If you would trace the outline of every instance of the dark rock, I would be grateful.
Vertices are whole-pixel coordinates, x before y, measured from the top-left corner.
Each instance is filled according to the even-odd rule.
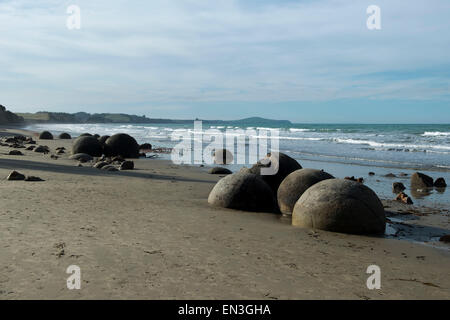
[[[262,180],[261,176],[251,173],[247,170],[229,175],[219,180],[210,193],[208,199],[208,203],[215,206],[249,211],[270,212],[276,212],[276,201],[271,189],[264,180]]]
[[[69,157],[69,159],[73,160],[77,160],[81,162],[82,163],[90,161],[94,160],[92,159],[94,158],[90,155],[85,153],[78,153]]]
[[[441,177],[441,178],[436,179],[436,181],[434,183],[434,187],[439,188],[446,188],[447,186],[445,179]]]
[[[413,204],[413,202],[411,198],[405,193],[404,192],[400,192],[397,196],[395,200],[398,201],[403,202],[401,203],[409,204],[409,205]]]
[[[79,136],[80,137],[90,137],[93,135],[89,133],[84,133]]]
[[[53,154],[49,157],[52,159],[57,160],[59,157],[56,155]]]
[[[103,166],[101,169],[101,170],[108,171],[117,171],[119,170],[115,167],[111,165],[105,165],[107,166]]]
[[[139,158],[139,146],[135,139],[129,135],[122,133],[118,133],[120,134],[115,134],[107,139],[105,142],[104,149],[106,155],[111,156],[115,156],[119,155],[125,158]]]
[[[33,176],[27,176],[25,179],[25,181],[34,181],[32,182],[46,181],[40,178],[41,177]]]
[[[152,150],[152,145],[148,143],[143,143],[145,144],[141,144],[139,147],[140,152],[141,151],[143,150],[148,151]]]
[[[99,134],[95,134],[92,136],[98,139],[100,138],[100,135]]]
[[[422,173],[418,172],[415,172],[411,177],[411,188],[416,190],[421,189],[432,188],[433,186],[433,178],[430,177]]]
[[[108,165],[109,165],[109,163],[105,161],[100,161],[96,163],[95,163],[93,167],[96,168],[100,169],[105,166]]]
[[[369,176],[374,176],[376,174],[373,172],[369,172]]]
[[[81,136],[76,139],[75,140],[72,147],[72,154],[83,153],[88,154],[94,157],[99,157],[103,154],[103,149],[101,143],[95,138],[91,136]]]
[[[45,154],[50,152],[49,148],[46,146],[38,145],[40,146],[37,146],[34,150],[34,152],[43,153]]]
[[[390,178],[394,178],[397,176],[395,174],[391,173],[387,174],[384,176]]]
[[[13,171],[8,175],[7,180],[15,181],[19,180],[23,180],[25,179],[25,175],[22,174],[16,171]]]
[[[109,135],[105,135],[103,136],[102,136],[98,138],[99,142],[103,145],[110,136]]]
[[[309,188],[315,184],[321,181],[328,179],[334,179],[333,176],[321,170],[309,169],[300,169],[291,173],[283,180],[278,189],[277,194],[278,205],[282,213],[290,215],[294,208],[295,204],[303,193]]]
[[[20,156],[24,155],[21,151],[17,150],[12,150],[7,154],[10,155],[20,155]]]
[[[439,241],[447,243],[450,243],[450,233],[449,235],[445,235],[440,237]]]
[[[50,132],[46,131],[44,131],[39,134],[39,139],[49,140],[53,140],[53,136]]]
[[[72,138],[70,134],[64,132],[64,133],[59,134],[58,138],[61,139],[70,139]]]
[[[31,150],[35,149],[36,146],[32,145],[28,146],[25,150]]]
[[[360,183],[342,179],[328,179],[320,182],[314,185],[304,192],[295,205],[292,217],[292,224],[295,226],[338,232],[354,234],[384,234],[386,219],[383,205],[377,195],[368,187]]]
[[[66,152],[64,150],[60,149],[61,150],[57,150],[57,154],[63,154]]]
[[[261,160],[250,168],[250,172],[256,174],[260,175],[263,180],[270,186],[276,196],[278,188],[282,181],[291,173],[297,170],[302,169],[301,165],[294,159],[283,153],[273,152],[274,153],[268,154],[266,158]],[[262,169],[270,170],[272,169],[267,169],[272,165],[276,173],[273,175],[261,174],[263,173]]]
[[[134,162],[129,160],[122,162],[119,168],[119,170],[133,170],[134,168]]]
[[[221,167],[213,167],[215,168],[211,168],[208,172],[210,174],[226,174],[224,175],[232,174],[232,170],[231,172],[229,169]]]
[[[403,183],[399,182],[394,182],[392,186],[393,193],[398,194],[404,191],[405,189],[406,191],[406,188]]]
[[[125,161],[125,159],[121,156],[120,155],[118,156],[112,157],[111,160],[112,162],[121,163]]]

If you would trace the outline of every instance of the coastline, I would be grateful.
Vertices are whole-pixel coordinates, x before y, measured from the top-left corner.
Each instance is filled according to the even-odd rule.
[[[208,175],[206,169],[193,166],[179,166],[165,160],[149,159],[135,159],[135,170],[123,172],[105,172],[84,164],[80,167],[65,155],[56,160],[47,155],[26,151],[24,156],[5,155],[11,148],[1,146],[0,151],[0,176],[6,177],[11,170],[41,177],[44,182],[7,181],[3,178],[0,183],[2,197],[0,223],[3,248],[0,253],[0,299],[24,298],[65,299],[75,298],[92,299],[132,298],[137,299],[396,299],[450,299],[450,280],[447,275],[450,256],[449,246],[438,242],[425,245],[415,242],[449,230],[449,212],[421,207],[408,207],[394,202],[384,201],[389,219],[402,219],[397,226],[397,236],[377,237],[357,236],[296,228],[279,216],[210,207],[206,200],[211,189],[221,176]],[[65,284],[67,266],[74,264],[80,266],[83,275],[82,290],[68,291]],[[380,265],[382,272],[382,290],[368,290],[365,285],[367,279],[366,268],[373,264]],[[38,144],[48,145],[53,152],[58,145],[70,150],[71,140],[38,140]],[[6,134],[25,133],[21,128],[1,128]],[[397,239],[408,239],[408,232],[414,236],[410,241]]]

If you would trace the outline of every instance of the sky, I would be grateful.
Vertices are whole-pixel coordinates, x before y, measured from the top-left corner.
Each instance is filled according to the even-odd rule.
[[[57,111],[61,112],[128,113],[157,118],[190,119],[238,119],[253,116],[288,120],[301,123],[450,123],[450,0],[359,0],[355,1],[325,0],[135,0],[77,0],[0,0],[0,103],[15,112]],[[365,24],[369,16],[366,11],[368,5],[377,5],[381,10],[381,30],[369,30]],[[80,7],[81,29],[67,29],[67,9],[71,4]]]

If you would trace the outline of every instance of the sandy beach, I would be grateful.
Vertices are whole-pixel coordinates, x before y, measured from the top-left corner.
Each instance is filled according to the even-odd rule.
[[[169,161],[150,159],[134,159],[135,169],[131,171],[107,172],[93,168],[89,162],[78,168],[78,162],[68,159],[72,140],[37,140],[37,144],[49,146],[51,152],[46,155],[22,149],[23,156],[6,155],[12,148],[0,146],[0,243],[0,299],[450,299],[450,252],[448,244],[424,241],[435,235],[450,234],[449,211],[411,207],[384,200],[388,218],[401,228],[391,237],[358,236],[292,227],[288,220],[275,214],[246,212],[212,207],[207,204],[208,194],[221,177],[208,174],[205,168],[175,165]],[[369,290],[366,285],[368,266],[374,264],[381,267],[381,290]],[[75,264],[81,268],[81,290],[68,290],[66,268]],[[6,177],[12,170],[42,178],[43,182],[7,181]],[[50,157],[57,147],[65,147],[68,152],[55,160]],[[16,129],[2,129],[2,135],[20,133],[33,134]],[[409,237],[418,242],[403,239]]]

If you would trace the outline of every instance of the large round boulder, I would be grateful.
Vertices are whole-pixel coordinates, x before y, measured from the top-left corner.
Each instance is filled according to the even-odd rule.
[[[103,145],[110,136],[108,135],[104,135],[102,136],[101,136],[98,138],[99,142]]]
[[[268,212],[276,212],[276,201],[270,188],[262,179],[259,175],[253,174],[246,170],[229,175],[219,180],[210,193],[208,199],[208,203],[215,206],[247,211]]]
[[[101,143],[95,138],[91,136],[81,136],[76,139],[75,140],[72,147],[72,154],[84,153],[94,157],[99,157],[103,154],[103,149]]]
[[[254,165],[250,168],[250,172],[256,174],[261,175],[262,179],[270,186],[276,196],[279,185],[284,179],[291,173],[297,170],[302,169],[302,166],[294,159],[283,153],[277,152],[272,152],[267,155],[267,157],[259,161]],[[272,173],[271,170],[275,174],[267,174]],[[262,170],[264,167],[264,171]]]
[[[39,134],[39,139],[48,140],[53,140],[53,135],[48,131],[44,131]]]
[[[129,135],[122,133],[118,133],[120,134],[115,134],[107,139],[104,146],[105,154],[109,156],[115,156],[119,155],[125,158],[139,158],[139,146],[135,139]]]
[[[411,177],[411,188],[416,190],[421,189],[433,188],[433,178],[424,174],[419,172],[415,172]]]
[[[214,163],[223,165],[230,164],[233,162],[233,155],[229,150],[225,149],[216,149],[218,150],[214,150]]]
[[[283,180],[278,189],[277,194],[278,205],[282,213],[291,215],[295,205],[295,204],[303,193],[309,188],[315,184],[321,181],[328,179],[334,179],[334,177],[328,173],[322,170],[310,169],[300,169],[291,173]]]
[[[58,135],[59,139],[71,139],[71,135],[65,132]]]
[[[383,205],[377,195],[369,188],[363,184],[352,181],[341,179],[331,179],[322,181],[314,185],[304,192],[295,205],[292,216],[292,225],[309,228],[319,229],[336,232],[355,234],[383,234],[385,230],[386,219]]]

